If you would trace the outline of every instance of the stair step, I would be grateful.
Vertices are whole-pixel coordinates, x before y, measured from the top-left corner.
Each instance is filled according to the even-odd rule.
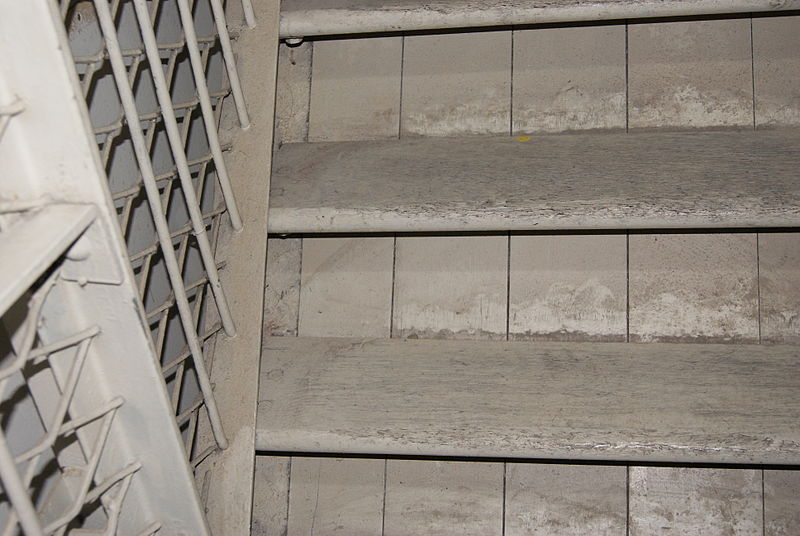
[[[429,2],[402,0],[282,0],[281,7],[280,38],[298,38],[311,36],[379,32],[396,32],[443,29],[629,19],[780,11],[800,8],[800,1],[796,0],[660,0],[550,0],[544,1],[516,0],[436,0]]]
[[[275,233],[397,232],[625,229],[722,228],[784,227],[800,225],[800,129],[770,131],[609,134],[581,134],[517,137],[426,138],[378,141],[286,144],[277,151],[271,188],[269,231]]]
[[[307,338],[274,337],[266,340],[263,351],[256,437],[258,450],[292,452],[606,460],[646,462],[800,464],[800,346],[616,343],[539,343],[480,341]]]

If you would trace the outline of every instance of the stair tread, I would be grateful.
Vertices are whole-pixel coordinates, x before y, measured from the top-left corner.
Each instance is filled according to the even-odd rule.
[[[283,0],[281,6],[280,36],[284,38],[358,33],[425,30],[457,28],[610,20],[778,11],[800,8],[799,0],[786,0],[779,2],[772,0],[564,0],[438,0],[422,2],[407,0]]]
[[[765,131],[692,132],[531,136],[527,142],[517,137],[416,138],[398,140],[286,144],[277,151],[271,188],[269,230],[275,233],[388,232],[710,228],[786,227],[800,225],[800,150],[800,129]]]
[[[264,342],[256,435],[256,449],[268,451],[396,455],[461,456],[632,461],[646,462],[800,464],[800,368],[800,346],[620,343],[547,343],[474,341],[272,337]]]

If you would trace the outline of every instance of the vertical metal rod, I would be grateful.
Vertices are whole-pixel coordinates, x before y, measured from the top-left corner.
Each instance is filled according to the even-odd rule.
[[[233,227],[237,231],[242,229],[242,222],[240,217],[224,160],[219,140],[213,111],[206,81],[206,77],[200,53],[191,9],[187,0],[178,0],[178,6],[195,81],[199,98],[204,123],[220,186]]]
[[[254,28],[256,25],[256,20],[254,11],[251,0],[242,0],[242,4],[246,25],[247,23],[248,28]]]
[[[194,325],[190,307],[183,284],[183,279],[177,263],[168,225],[164,215],[149,153],[139,119],[132,90],[127,80],[125,66],[114,23],[106,0],[94,0],[101,28],[105,39],[110,61],[127,121],[137,160],[150,206],[160,245],[182,324],[195,367],[199,385],[205,400],[214,437],[220,448],[225,449],[229,445],[223,430],[219,412]]]
[[[180,401],[180,396],[183,385],[183,369],[179,367],[178,371],[176,371],[171,400],[172,404],[173,413],[177,415]],[[188,234],[182,238],[179,250],[178,261],[180,266],[184,266],[186,255],[188,248]],[[197,291],[193,313],[193,324],[196,330],[199,323],[198,310],[198,306],[202,295],[203,287],[200,287]]]
[[[196,195],[184,148],[183,140],[179,130],[167,82],[164,74],[159,51],[146,0],[134,0],[134,6],[137,16],[146,54],[149,62],[159,104],[162,110],[162,116],[178,173],[190,218],[201,256],[217,306],[222,324],[227,335],[234,336],[236,332],[233,320],[220,282],[216,265],[207,234],[203,217]]]
[[[22,482],[12,455],[6,441],[4,434],[0,431],[0,475],[3,487],[17,515],[24,533],[29,536],[37,536],[43,534],[37,515],[26,488]]]
[[[225,64],[231,89],[236,107],[241,128],[246,129],[250,127],[250,122],[242,90],[229,35],[223,6],[220,0],[210,0],[211,5],[216,27],[219,36]]]

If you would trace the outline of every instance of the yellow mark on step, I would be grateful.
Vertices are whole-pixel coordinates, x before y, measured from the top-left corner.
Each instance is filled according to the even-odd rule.
[[[519,136],[515,139],[520,142],[527,142],[531,140],[531,136],[530,136],[524,135],[526,136]]]

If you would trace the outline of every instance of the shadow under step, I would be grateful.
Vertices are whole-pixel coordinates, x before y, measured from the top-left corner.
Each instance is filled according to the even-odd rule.
[[[600,460],[636,462],[800,464],[800,346],[681,344],[569,343],[272,337],[266,340],[263,351],[255,448],[265,451],[323,453]]]

